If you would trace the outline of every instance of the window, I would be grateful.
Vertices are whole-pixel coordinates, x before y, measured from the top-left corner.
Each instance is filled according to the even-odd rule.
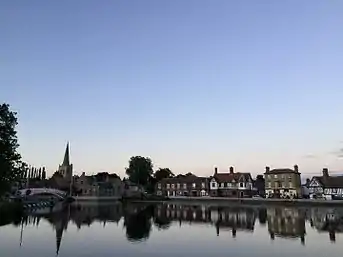
[[[221,183],[220,186],[222,188],[224,188],[224,183]]]
[[[232,187],[232,184],[231,183],[227,183],[227,187]]]
[[[170,184],[166,184],[167,189],[171,188],[170,187]]]
[[[192,187],[195,188],[196,188],[196,183],[192,183]]]
[[[284,182],[282,182],[282,188],[285,188],[286,187]]]
[[[244,183],[242,182],[240,182],[239,185],[240,187],[244,187]]]
[[[271,186],[271,182],[268,182],[268,188],[269,188],[273,187]]]
[[[82,181],[81,179],[80,184],[83,185],[83,180]]]
[[[216,187],[216,183],[214,182],[212,182],[211,186],[214,187]]]
[[[276,173],[274,176],[275,180],[278,176]]]
[[[171,188],[174,189],[175,187],[175,185],[173,184],[171,184]]]
[[[161,189],[161,183],[158,183],[158,189]]]
[[[335,187],[333,190],[332,188],[332,193],[335,194],[337,194],[337,189]]]
[[[292,182],[289,182],[289,188],[292,188],[293,187]]]
[[[201,185],[202,185],[202,188],[205,188],[205,183],[203,181]]]
[[[180,189],[180,183],[177,183],[177,189]]]
[[[187,189],[187,184],[185,182],[183,185],[184,190],[185,189]]]

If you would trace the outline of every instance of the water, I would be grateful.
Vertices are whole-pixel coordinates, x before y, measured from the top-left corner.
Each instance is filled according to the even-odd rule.
[[[84,203],[85,204],[74,204],[62,210],[62,206],[55,208],[51,214],[49,209],[17,218],[8,224],[3,224],[0,228],[0,256],[24,257],[40,257],[59,256],[64,257],[105,256],[174,256],[259,256],[264,257],[273,256],[314,256],[342,256],[343,209],[273,207],[263,208],[238,206],[224,207],[213,206],[161,205],[151,205],[137,204],[133,205]]]

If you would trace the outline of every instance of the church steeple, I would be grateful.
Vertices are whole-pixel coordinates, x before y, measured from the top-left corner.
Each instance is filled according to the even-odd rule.
[[[70,165],[69,152],[69,143],[68,141],[66,148],[64,158],[62,165],[64,166],[68,166]]]

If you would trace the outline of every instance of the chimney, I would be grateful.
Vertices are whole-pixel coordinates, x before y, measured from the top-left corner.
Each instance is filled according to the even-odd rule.
[[[324,168],[322,172],[323,173],[323,177],[329,177],[329,173],[327,168]]]
[[[268,166],[265,168],[267,174],[270,170],[270,167]]]
[[[216,166],[214,169],[214,174],[216,175],[218,172],[218,168]]]
[[[294,165],[294,170],[295,172],[299,172],[298,165]]]
[[[82,172],[82,176],[85,176],[85,172]]]
[[[310,179],[308,177],[306,180],[306,185],[309,185],[310,183]]]
[[[231,174],[234,173],[234,168],[231,166],[229,169],[229,170]]]

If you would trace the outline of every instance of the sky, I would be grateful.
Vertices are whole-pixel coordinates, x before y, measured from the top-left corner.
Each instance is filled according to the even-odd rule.
[[[169,167],[175,174],[191,172],[198,175],[213,175],[214,165],[223,173],[232,165],[237,172],[250,172],[254,175],[264,172],[267,165],[272,168],[291,167],[297,164],[302,175],[318,175],[324,166],[333,172],[341,172],[343,168],[343,124],[341,112],[343,108],[343,1],[305,0],[301,1],[245,0],[175,0],[171,1],[149,0],[105,0],[101,1],[83,0],[37,1],[16,0],[12,1],[0,1],[0,102],[10,103],[12,109],[18,112],[18,138],[23,159],[33,166],[46,166],[49,175],[56,171],[63,158],[66,142],[70,141],[70,151],[75,173],[85,172],[91,174],[100,171],[114,172],[123,177],[130,156],[139,155],[152,158],[154,168]]]

